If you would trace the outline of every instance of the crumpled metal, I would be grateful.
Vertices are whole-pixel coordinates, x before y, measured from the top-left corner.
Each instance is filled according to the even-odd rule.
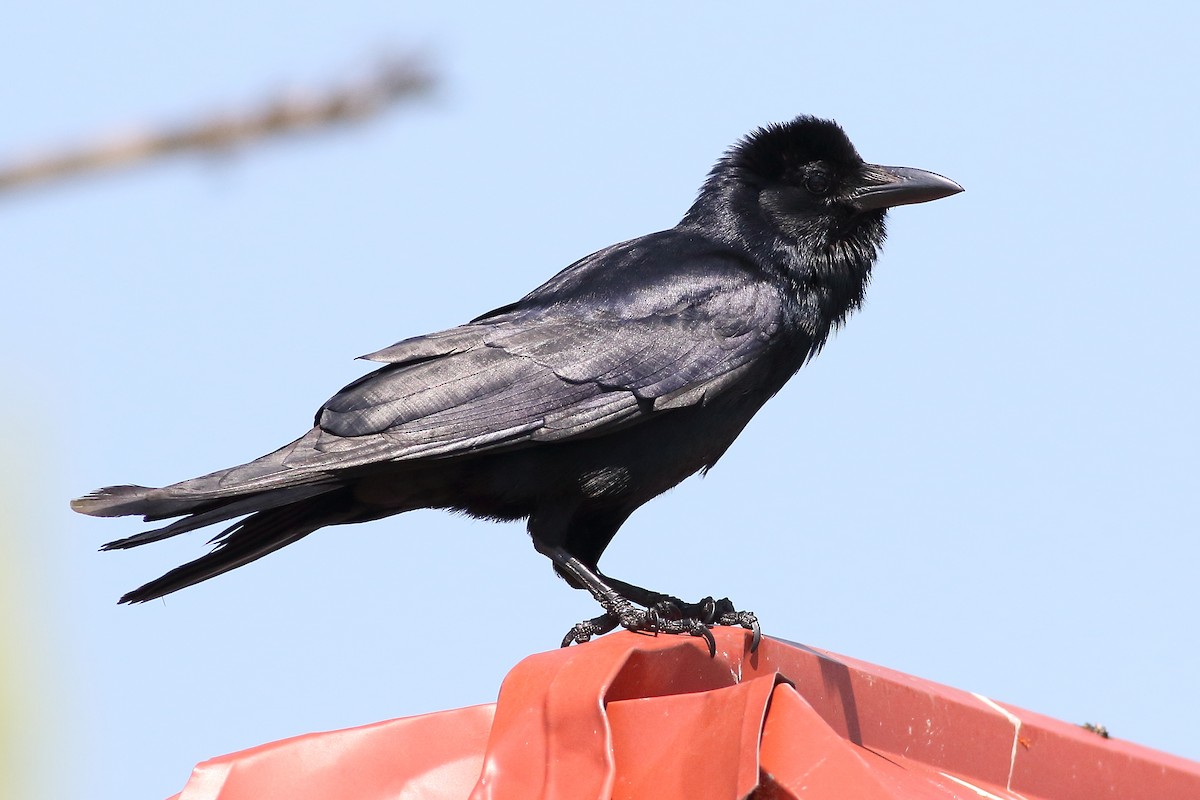
[[[766,637],[752,654],[747,631],[718,627],[716,658],[698,638],[617,633],[587,644],[534,655],[520,662],[504,680],[497,703],[395,720],[339,731],[304,735],[199,763],[177,800],[591,800],[638,798],[693,800],[871,798],[1061,800],[1148,797],[1175,800],[1200,798],[1200,764],[1128,743],[962,691],[833,654]]]

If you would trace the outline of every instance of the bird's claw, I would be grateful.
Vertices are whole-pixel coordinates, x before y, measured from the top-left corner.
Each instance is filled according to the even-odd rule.
[[[752,634],[750,652],[755,652],[761,643],[761,629],[755,613],[746,611],[738,611],[729,598],[714,600],[710,595],[695,603],[686,603],[674,597],[662,597],[654,606],[665,619],[695,619],[710,627],[714,625],[740,627],[750,630]]]
[[[761,642],[762,637],[759,623],[756,616],[753,612],[735,610],[724,614],[719,617],[716,624],[726,626],[738,626],[752,631],[752,636],[749,649],[751,653],[756,652]]]
[[[561,647],[567,647],[572,644],[581,644],[587,642],[594,636],[602,635],[614,629],[620,622],[619,618],[608,612],[600,616],[580,622],[571,628],[563,639]]]
[[[715,602],[714,607],[712,623],[717,625],[728,626],[739,626],[752,631],[752,637],[750,647],[750,652],[755,652],[761,643],[761,629],[756,616],[753,612],[737,610],[729,598],[724,598]],[[705,599],[711,602],[711,597]]]
[[[601,635],[615,629],[618,625],[630,631],[657,633],[661,628],[662,621],[657,610],[653,608],[643,609],[624,599],[617,599],[604,603],[606,613],[594,618],[580,622],[571,628],[564,638],[561,646],[566,647],[572,644],[583,644],[595,636]]]

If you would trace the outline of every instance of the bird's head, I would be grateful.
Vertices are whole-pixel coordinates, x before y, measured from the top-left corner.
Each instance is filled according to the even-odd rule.
[[[859,303],[872,265],[885,236],[885,210],[893,206],[930,201],[963,191],[957,183],[934,173],[912,168],[881,166],[864,162],[840,126],[831,121],[804,115],[789,122],[762,127],[736,143],[714,167],[682,224],[743,248],[765,266],[783,270],[792,283],[832,289],[841,308],[830,308],[836,318]]]
[[[935,200],[963,191],[954,181],[924,170],[865,163],[837,123],[801,115],[789,122],[759,128],[734,145],[713,169],[683,223],[698,222],[707,230],[730,234],[756,251],[778,253],[781,248],[798,247],[807,259],[840,256],[873,259],[884,237],[883,216],[889,207]]]

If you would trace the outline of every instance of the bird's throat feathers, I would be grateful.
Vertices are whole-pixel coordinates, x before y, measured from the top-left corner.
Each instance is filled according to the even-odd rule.
[[[787,182],[796,180],[794,169],[783,182],[776,174],[763,174],[761,159],[747,157],[747,149],[753,152],[760,143],[751,137],[736,146],[714,167],[694,203],[679,225],[697,231],[741,253],[786,287],[786,294],[799,305],[806,330],[819,343],[861,304],[873,266],[886,237],[884,209],[861,212],[836,197],[819,198],[798,197],[797,190]],[[852,149],[838,155],[853,160],[841,166],[846,171],[863,163]]]
[[[870,231],[857,231],[855,236],[834,239],[817,249],[793,242],[781,241],[776,244],[776,263],[789,265],[782,277],[787,281],[790,296],[800,303],[803,318],[809,333],[822,342],[829,333],[839,327],[850,313],[856,310],[862,303],[872,270],[885,234],[882,213]]]

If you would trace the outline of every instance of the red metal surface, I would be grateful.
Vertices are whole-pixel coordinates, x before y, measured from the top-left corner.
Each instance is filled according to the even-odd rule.
[[[504,679],[498,703],[289,739],[198,764],[178,800],[450,800],[501,800],[641,798],[703,800],[710,798],[1017,798],[1021,800],[1096,800],[1145,797],[1160,800],[1200,799],[1200,765],[957,690],[846,658],[777,640],[764,639],[757,653],[750,654],[745,630],[717,629],[718,657],[710,658],[703,642],[696,639],[615,634],[586,645],[530,656]]]

